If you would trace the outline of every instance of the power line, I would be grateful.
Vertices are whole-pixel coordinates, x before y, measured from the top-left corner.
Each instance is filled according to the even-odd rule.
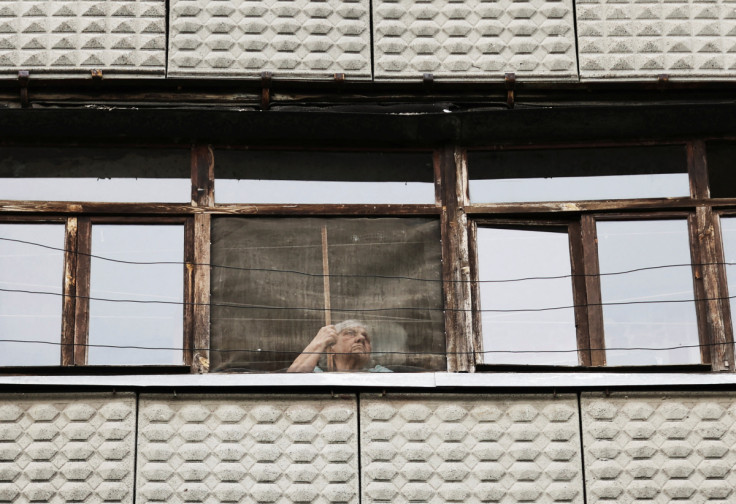
[[[12,242],[35,246],[66,253],[71,253],[105,261],[130,265],[172,265],[181,266],[188,265],[238,271],[292,274],[317,278],[364,278],[398,280],[441,283],[446,281],[442,279],[417,277],[397,275],[313,273],[290,269],[244,267],[238,266],[177,261],[134,261],[110,258],[89,253],[69,250],[62,247],[56,247],[35,242],[4,237],[0,237],[0,241]],[[536,276],[501,279],[473,280],[449,280],[448,283],[468,283],[472,284],[493,283],[509,283],[526,281],[549,280],[555,280],[579,277],[599,277],[623,275],[646,271],[682,267],[705,266],[735,266],[736,262],[711,262],[707,263],[688,263],[648,266],[619,271],[593,274],[594,273],[582,273],[546,276]]]
[[[669,351],[681,349],[713,347],[718,346],[733,345],[733,342],[724,342],[722,343],[707,343],[669,346],[665,347],[621,347],[585,348],[550,350],[489,350],[460,352],[402,351],[377,351],[367,352],[371,355],[417,355],[438,356],[461,355],[494,354],[551,354],[602,351]],[[0,343],[42,344],[47,345],[73,347],[123,349],[157,351],[181,351],[188,350],[194,352],[206,351],[212,353],[243,353],[266,354],[298,353],[308,355],[356,355],[352,352],[306,352],[295,350],[241,349],[186,348],[180,347],[158,347],[127,345],[93,344],[87,343],[66,343],[36,340],[28,340],[0,338]]]
[[[550,307],[536,308],[504,309],[478,309],[415,307],[408,306],[371,308],[354,308],[298,307],[232,303],[222,303],[214,302],[204,303],[180,301],[127,299],[116,299],[77,295],[71,296],[61,293],[45,291],[33,291],[29,290],[0,288],[0,292],[40,295],[47,295],[116,303],[155,304],[186,306],[203,306],[223,308],[277,310],[306,311],[352,313],[366,313],[392,311],[441,312],[519,313],[528,313],[575,309],[599,306],[615,306],[684,303],[729,300],[736,298],[736,296],[719,297],[695,299],[659,300],[589,303]]]

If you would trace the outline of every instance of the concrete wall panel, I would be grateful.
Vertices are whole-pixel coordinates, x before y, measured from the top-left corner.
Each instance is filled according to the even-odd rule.
[[[358,503],[357,452],[357,409],[355,396],[244,396],[142,395],[140,399],[136,502],[200,503],[247,502]]]
[[[361,446],[363,502],[428,503],[461,502],[529,503],[583,503],[582,476],[577,398],[573,395],[558,396],[440,395],[365,394],[361,396]]]
[[[67,395],[29,394],[0,394],[0,502],[23,504],[34,502],[62,503],[67,502],[82,502],[93,504],[105,502],[129,504],[133,502],[133,487],[135,432],[135,398],[133,394],[73,394]]]
[[[143,75],[163,77],[165,72],[166,17],[164,0],[69,1],[63,0],[35,0],[9,1],[0,1],[0,78],[17,78],[18,70],[28,70],[32,77],[38,74],[62,77],[66,76],[77,77],[90,74],[91,70],[102,70],[106,77],[118,75],[128,76]]]
[[[668,74],[674,77],[702,78],[707,77],[736,78],[736,5],[730,0],[576,0],[581,80],[655,78],[660,74]]]
[[[272,72],[274,78],[332,79],[335,73],[344,73],[347,80],[366,80],[371,78],[370,17],[368,0],[330,0],[317,2],[308,0],[171,0],[170,29],[169,75],[213,77],[257,77],[264,71]]]
[[[623,504],[645,502],[655,504],[675,502],[686,502],[696,504],[733,502],[735,497],[736,475],[732,468],[736,465],[736,406],[733,394],[713,394],[701,392],[683,393],[618,393],[607,396],[596,393],[584,393],[581,401],[587,493],[589,503],[615,502]]]
[[[568,80],[577,78],[572,0],[466,0],[373,0],[375,76],[377,80],[421,80],[423,73],[431,73],[438,79],[463,81],[468,80],[502,81],[506,72],[515,72],[520,79]]]

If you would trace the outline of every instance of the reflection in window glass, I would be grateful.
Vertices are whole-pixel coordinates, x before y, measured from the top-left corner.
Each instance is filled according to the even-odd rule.
[[[576,350],[576,341],[568,236],[565,228],[560,228],[559,232],[548,230],[527,230],[484,228],[479,227],[477,232],[481,307],[482,315],[483,351],[492,351]],[[578,365],[577,353],[573,351],[568,353],[484,353],[484,363],[555,365]],[[495,280],[526,279],[532,277],[547,277],[562,276],[566,278],[525,280],[505,282],[487,282]],[[513,310],[529,310],[565,306],[570,308],[537,312]],[[496,312],[492,310],[512,310],[508,312]]]
[[[60,348],[62,324],[63,254],[65,227],[61,224],[0,224],[0,289],[0,339],[54,343],[20,343],[0,342],[0,366],[51,365],[60,365]],[[46,294],[11,292],[16,290],[52,293]],[[16,242],[11,240],[25,241],[53,248]]]
[[[432,204],[436,201],[433,177],[432,155],[427,152],[330,152],[290,151],[233,151],[224,150],[216,152],[217,163],[216,167],[215,198],[218,203],[311,204]]]
[[[191,187],[189,149],[101,148],[44,148],[2,147],[0,151],[0,175],[3,179],[0,185],[0,200],[123,202],[189,202],[191,198]]]
[[[700,363],[699,343],[694,302],[658,303],[655,301],[694,300],[693,284],[687,224],[685,220],[653,220],[649,221],[622,221],[597,223],[602,298],[607,361],[608,365],[643,365]],[[654,348],[675,347],[694,344],[696,347],[662,351],[624,350],[637,347]],[[615,275],[606,274],[663,265],[687,265],[666,268],[645,270]]]
[[[468,161],[470,198],[473,203],[528,202],[535,201],[569,201],[689,196],[689,188],[685,150],[683,146],[657,146],[653,147],[636,147],[523,150],[512,151],[470,152]]]
[[[213,370],[285,371],[329,319],[333,325],[353,318],[364,325],[371,339],[373,363],[360,369],[374,369],[376,364],[398,371],[445,369],[440,229],[437,219],[365,218],[222,218],[212,219],[212,263],[219,266],[212,269],[211,361]]]
[[[181,349],[183,340],[183,226],[169,225],[92,225],[92,251],[90,289],[91,295],[88,363],[106,365],[121,364],[182,364],[182,350],[143,350],[97,347],[93,345],[159,347]],[[118,302],[113,300],[155,301],[154,303]],[[142,262],[162,262],[175,264],[135,264]],[[110,299],[114,301],[101,301],[93,298]],[[132,263],[108,261],[102,258]]]

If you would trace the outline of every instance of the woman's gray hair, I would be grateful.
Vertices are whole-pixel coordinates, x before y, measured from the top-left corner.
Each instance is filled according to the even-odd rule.
[[[353,319],[349,319],[335,325],[335,331],[339,334],[346,329],[351,328],[361,328],[367,331],[367,327],[361,322],[357,320]]]

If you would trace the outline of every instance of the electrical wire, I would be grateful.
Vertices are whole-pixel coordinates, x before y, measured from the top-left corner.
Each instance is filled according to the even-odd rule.
[[[60,247],[56,247],[35,242],[4,237],[0,237],[0,241],[11,242],[40,247],[66,253],[71,253],[109,262],[131,265],[169,265],[182,266],[187,265],[237,271],[292,274],[317,278],[364,278],[415,281],[420,282],[484,284],[482,283],[509,283],[526,281],[553,280],[580,277],[599,277],[623,275],[646,271],[672,268],[702,266],[735,266],[736,262],[685,263],[649,266],[619,271],[599,273],[582,273],[546,276],[537,276],[502,279],[470,280],[446,280],[434,278],[425,278],[397,275],[313,273],[290,269],[244,267],[228,265],[174,261],[134,261],[118,259],[77,251],[73,251]]]
[[[424,351],[377,351],[367,352],[371,355],[397,355],[408,356],[412,355],[429,356],[469,355],[486,354],[550,354],[605,351],[669,351],[681,349],[713,347],[718,346],[733,345],[733,342],[721,342],[670,346],[666,347],[622,347],[586,348],[551,350],[492,350],[457,352],[444,351],[440,352]],[[94,344],[84,343],[68,343],[34,340],[0,338],[0,343],[42,344],[55,346],[121,349],[156,351],[181,351],[188,350],[193,352],[226,353],[282,354],[287,353],[310,355],[355,355],[355,352],[310,352],[294,350],[243,349],[184,348],[180,347],[156,347],[129,345]]]

